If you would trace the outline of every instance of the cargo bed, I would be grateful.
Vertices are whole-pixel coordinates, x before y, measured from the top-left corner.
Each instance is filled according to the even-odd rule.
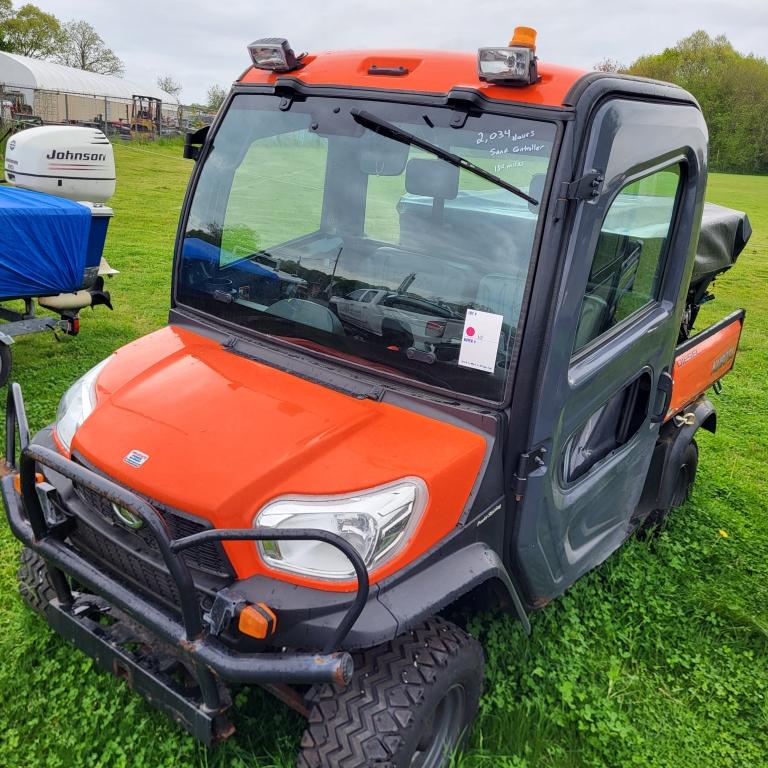
[[[672,375],[673,381],[672,392],[665,420],[669,420],[692,403],[708,389],[714,385],[733,368],[745,316],[745,310],[739,309],[713,325],[678,345],[676,351]]]

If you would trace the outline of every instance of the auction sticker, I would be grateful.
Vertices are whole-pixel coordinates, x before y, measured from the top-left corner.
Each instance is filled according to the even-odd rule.
[[[492,373],[495,368],[498,347],[503,321],[503,315],[468,309],[465,320],[458,363],[461,366]]]

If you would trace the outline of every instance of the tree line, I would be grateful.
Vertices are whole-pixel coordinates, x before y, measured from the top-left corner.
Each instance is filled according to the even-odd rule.
[[[54,15],[46,12],[30,3],[14,8],[12,0],[0,0],[0,51],[41,59],[95,73],[121,77],[124,73],[124,63],[113,50],[109,48],[93,26],[84,20],[73,20],[63,23]],[[218,110],[226,95],[226,91],[217,85],[211,85],[206,95],[206,105],[196,105],[202,109]],[[170,75],[160,75],[156,80],[158,87],[178,100],[182,90],[180,82]]]
[[[709,157],[711,170],[745,173],[768,173],[768,60],[751,54],[746,55],[737,51],[724,35],[712,37],[701,29],[660,53],[642,56],[628,66],[606,58],[594,67],[602,71],[614,71],[676,83],[690,92],[699,102],[709,129]]]
[[[768,59],[738,52],[724,35],[712,37],[700,29],[660,53],[642,56],[629,65],[607,58],[595,65],[596,70],[624,73],[672,82],[686,89],[698,99],[709,128],[710,144],[710,165],[714,170],[748,173],[768,173],[768,66]],[[0,0],[0,50],[51,61],[95,73],[122,76],[124,63],[107,45],[91,24],[83,20],[63,22],[31,3],[15,8],[11,0]],[[207,90],[205,107],[217,111],[227,92],[217,84]],[[157,78],[158,86],[178,99],[182,88],[180,83],[168,74]]]
[[[13,7],[12,0],[0,0],[0,51],[47,60],[95,73],[121,76],[124,71],[123,62],[104,42],[92,25],[83,20],[73,20],[63,23],[55,16],[31,4],[25,4],[17,9]]]

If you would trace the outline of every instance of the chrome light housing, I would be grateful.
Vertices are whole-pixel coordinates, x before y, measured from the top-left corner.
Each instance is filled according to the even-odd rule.
[[[338,535],[348,542],[359,552],[369,572],[392,558],[408,540],[425,508],[428,494],[424,481],[415,477],[408,477],[396,482],[355,493],[333,496],[298,496],[278,498],[265,506],[257,515],[254,521],[255,526],[284,530],[304,528],[324,530]],[[319,579],[342,580],[353,578],[355,574],[352,565],[338,549],[319,541],[302,541],[275,540],[261,542],[257,545],[262,558],[269,567]]]
[[[513,85],[525,85],[533,83],[537,80],[535,51],[530,48],[521,46],[509,47],[481,48],[478,51],[478,75],[481,80]]]
[[[61,446],[69,453],[71,449],[71,443],[77,430],[94,409],[96,405],[96,381],[100,372],[110,362],[112,355],[91,369],[74,383],[65,393],[59,404],[55,429],[56,435]]]
[[[537,32],[532,27],[515,27],[512,39],[507,47],[496,47],[480,48],[478,52],[478,75],[481,80],[502,84],[519,86],[535,83],[538,79],[536,49]]]
[[[251,43],[248,48],[254,67],[261,69],[279,72],[286,72],[300,67],[299,60],[287,40],[283,38],[262,38]]]

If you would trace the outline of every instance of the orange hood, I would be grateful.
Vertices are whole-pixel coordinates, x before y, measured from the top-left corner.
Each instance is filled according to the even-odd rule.
[[[428,485],[429,501],[411,541],[395,558],[377,569],[371,581],[384,577],[428,549],[457,525],[479,471],[485,450],[485,440],[476,433],[384,403],[358,399],[231,353],[209,338],[170,325],[119,350],[97,379],[98,405],[74,436],[73,451],[120,483],[166,505],[209,519],[215,527],[251,528],[255,514],[271,499],[287,494],[339,494],[361,490],[410,476],[420,476]],[[240,577],[266,571],[250,542],[226,543],[225,547]],[[129,465],[123,459],[134,448],[150,456],[140,468]],[[278,577],[313,584],[307,579],[274,573]]]

